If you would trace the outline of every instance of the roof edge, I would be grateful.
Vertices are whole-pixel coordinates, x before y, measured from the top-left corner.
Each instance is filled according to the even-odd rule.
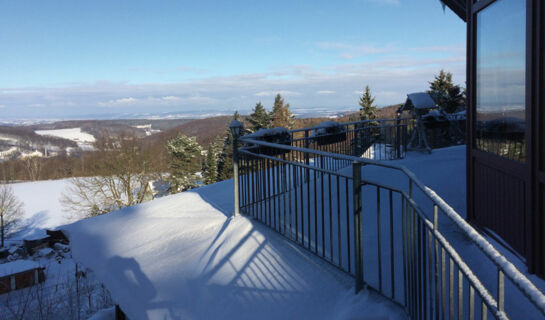
[[[464,0],[440,0],[443,5],[448,7],[458,16],[465,22],[467,22],[466,13],[466,1]]]

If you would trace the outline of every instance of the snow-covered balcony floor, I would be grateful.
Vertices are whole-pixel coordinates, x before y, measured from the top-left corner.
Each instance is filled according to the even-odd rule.
[[[74,259],[92,270],[111,292],[114,299],[131,319],[290,319],[294,318],[313,319],[390,319],[405,318],[404,311],[376,294],[365,291],[355,296],[352,279],[296,246],[265,226],[244,217],[229,218],[233,207],[233,183],[229,180],[187,192],[163,198],[106,215],[77,222],[64,228],[69,233]]]

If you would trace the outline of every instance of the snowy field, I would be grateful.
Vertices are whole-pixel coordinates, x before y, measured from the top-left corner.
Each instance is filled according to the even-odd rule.
[[[354,295],[353,279],[290,243],[268,228],[243,216],[233,218],[232,180],[222,182],[121,210],[114,213],[77,222],[64,228],[69,234],[75,260],[93,270],[96,276],[102,281],[131,319],[231,319],[289,319],[294,318],[317,319],[404,319],[404,313],[385,299],[367,291]]]
[[[93,149],[92,145],[95,141],[95,137],[88,133],[81,131],[81,128],[69,128],[67,129],[43,130],[36,130],[35,133],[39,135],[59,137],[76,142],[81,149],[87,150],[91,150]]]
[[[16,240],[27,239],[27,240],[41,238],[46,236],[45,229],[54,229],[60,226],[71,222],[76,217],[63,211],[61,204],[59,200],[62,194],[68,186],[69,179],[63,179],[61,180],[53,180],[29,182],[11,184],[15,195],[24,205],[24,214],[21,225],[21,229],[15,234],[11,238]]]

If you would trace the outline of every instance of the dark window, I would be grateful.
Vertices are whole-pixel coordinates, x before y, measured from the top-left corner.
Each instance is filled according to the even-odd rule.
[[[526,1],[518,0],[498,0],[478,13],[477,18],[476,55],[476,125],[475,145],[478,149],[496,154],[509,159],[525,162],[525,73],[526,63],[525,59],[526,11]]]

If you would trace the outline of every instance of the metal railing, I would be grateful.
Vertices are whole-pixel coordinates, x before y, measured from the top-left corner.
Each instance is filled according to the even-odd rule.
[[[333,133],[316,135],[317,128],[313,127],[293,130],[289,131],[291,132],[291,146],[361,157],[377,160],[388,160],[401,159],[406,155],[409,132],[408,131],[413,129],[408,118],[398,118],[396,119],[383,119],[359,121],[343,123],[338,123],[341,129],[341,133]]]
[[[239,190],[238,201],[243,213],[263,223],[339,269],[355,277],[356,292],[364,286],[375,291],[402,306],[412,319],[461,319],[479,317],[485,320],[489,314],[498,319],[508,319],[505,309],[505,278],[509,279],[536,309],[538,314],[545,315],[545,295],[511,263],[437,195],[423,184],[405,167],[317,148],[301,147],[298,142],[290,146],[241,137],[240,140],[245,146],[235,151],[239,171],[235,179],[235,188]],[[447,216],[473,242],[496,267],[497,280],[495,288],[486,287],[438,229],[440,214]],[[398,171],[406,180],[407,191],[399,187],[362,178],[362,166],[373,166]],[[431,203],[432,214],[417,203],[416,190]],[[293,140],[307,142],[310,138],[307,129],[292,132],[304,132],[304,140]],[[344,146],[333,150],[351,152],[354,148]],[[352,171],[341,170],[352,165]]]

